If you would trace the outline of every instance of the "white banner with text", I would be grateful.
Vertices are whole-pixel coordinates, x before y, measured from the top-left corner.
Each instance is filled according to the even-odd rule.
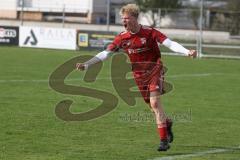
[[[39,27],[22,26],[21,28],[20,26],[20,31],[19,46],[24,47],[42,48],[61,49],[66,49],[75,50],[76,48],[76,30],[74,29],[57,28]]]

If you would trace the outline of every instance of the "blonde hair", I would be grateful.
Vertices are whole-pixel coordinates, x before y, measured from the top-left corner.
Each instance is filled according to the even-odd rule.
[[[120,11],[120,15],[122,15],[126,13],[134,17],[138,18],[138,17],[140,10],[139,12],[139,7],[135,4],[128,4],[124,6],[123,6]]]

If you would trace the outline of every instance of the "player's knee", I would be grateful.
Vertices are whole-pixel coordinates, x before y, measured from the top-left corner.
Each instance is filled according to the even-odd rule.
[[[153,109],[157,109],[158,107],[158,101],[156,100],[151,100],[150,102],[152,110]]]

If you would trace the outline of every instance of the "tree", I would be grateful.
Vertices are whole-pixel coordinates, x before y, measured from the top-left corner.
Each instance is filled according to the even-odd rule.
[[[142,11],[145,11],[152,8],[179,8],[181,5],[181,1],[179,0],[135,0],[136,2],[139,6]]]
[[[158,10],[153,10],[159,8],[170,9],[177,8],[181,7],[181,0],[135,0],[135,1],[139,7],[140,7],[141,11],[146,12],[150,10],[152,11],[153,26],[157,25],[156,24],[154,20],[154,15],[157,11]]]
[[[227,0],[228,4],[227,6],[229,11],[231,12],[230,15],[231,24],[229,29],[231,35],[240,35],[240,1],[238,0],[228,0],[228,2]]]

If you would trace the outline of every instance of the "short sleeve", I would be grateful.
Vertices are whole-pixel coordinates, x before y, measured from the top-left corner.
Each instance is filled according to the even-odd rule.
[[[157,42],[162,43],[163,43],[164,40],[167,39],[167,36],[161,32],[155,29],[153,29],[153,33],[152,34],[154,40],[155,38]]]
[[[113,42],[108,45],[107,48],[108,51],[115,52],[119,50],[121,45],[121,38],[118,34],[114,39]]]

